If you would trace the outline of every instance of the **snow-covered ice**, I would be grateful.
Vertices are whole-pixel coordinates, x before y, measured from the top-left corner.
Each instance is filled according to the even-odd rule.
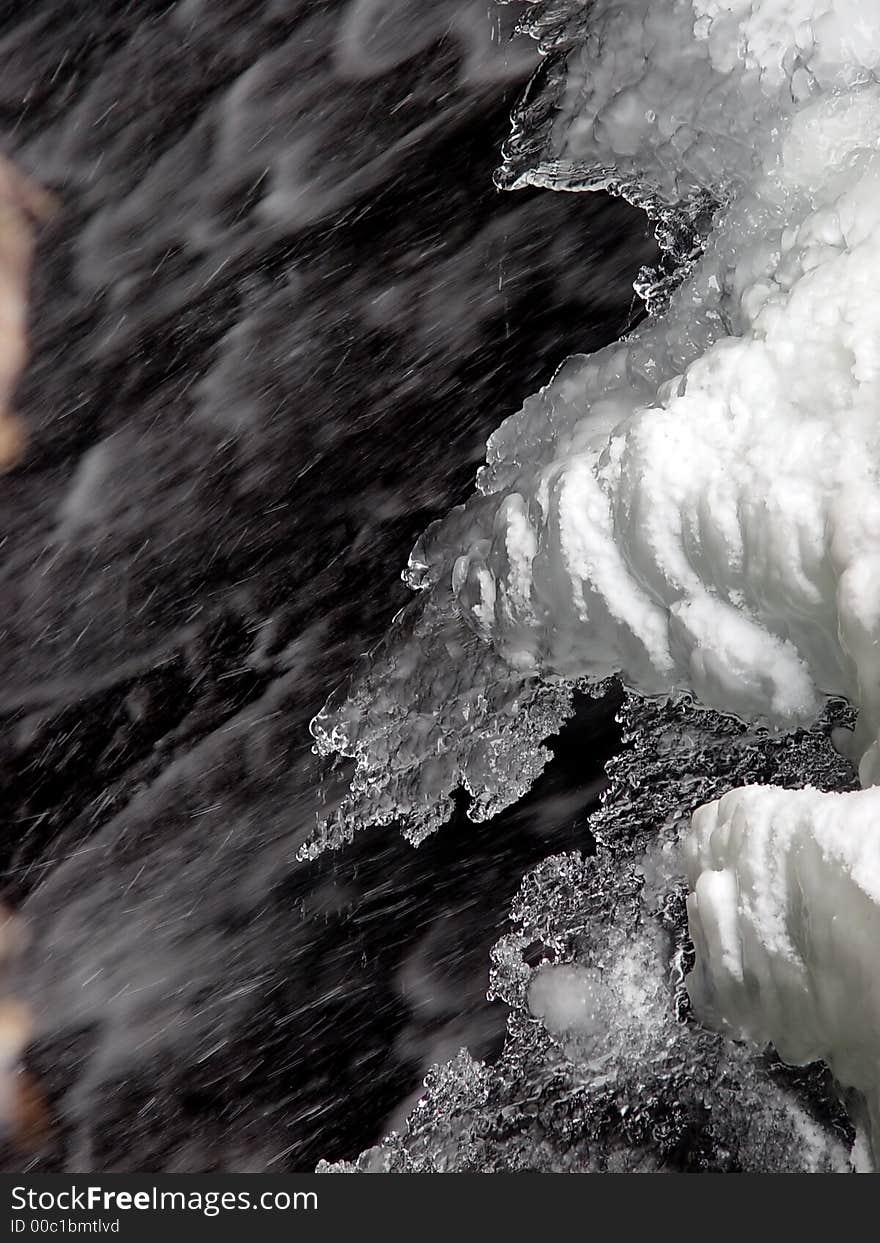
[[[866,17],[858,58],[822,14],[833,6],[748,5],[735,6],[656,4],[599,4],[590,9],[600,66],[582,92],[562,149],[578,144],[578,159],[621,163],[667,198],[701,187],[725,196],[703,258],[662,317],[596,356],[573,360],[493,436],[478,486],[483,497],[431,534],[423,576],[435,582],[449,574],[462,611],[515,669],[544,676],[600,676],[619,670],[631,685],[650,694],[688,688],[706,705],[784,726],[812,719],[824,694],[842,693],[861,705],[857,752],[871,781],[880,716],[876,650],[880,616],[875,557],[880,507],[876,421],[878,346],[876,295],[880,273],[880,90],[868,72],[879,61],[880,13]],[[799,101],[797,82],[805,75],[811,85]],[[800,33],[781,48],[791,22]]]
[[[865,1099],[874,1152],[880,1151],[880,977],[876,953],[880,939],[880,790],[876,787],[844,796],[808,789],[793,791],[754,786],[732,792],[696,812],[685,846],[689,885],[688,914],[697,953],[696,966],[688,981],[688,991],[700,1014],[723,1030],[759,1043],[772,1042],[784,1060],[797,1065],[824,1058],[843,1086],[857,1089]]]
[[[824,1057],[842,1082],[863,1092],[877,1135],[880,996],[874,947],[880,930],[880,847],[875,845],[880,759],[880,8],[869,0],[575,0],[539,8],[533,27],[550,56],[548,71],[518,113],[501,184],[611,190],[645,207],[668,230],[682,205],[715,204],[702,229],[705,248],[678,267],[683,278],[666,305],[626,339],[592,356],[575,357],[491,437],[474,498],[428,531],[411,556],[408,580],[443,618],[451,671],[436,694],[437,664],[394,640],[372,675],[385,697],[353,696],[314,724],[318,745],[356,757],[363,820],[392,818],[395,788],[378,775],[392,753],[412,792],[407,812],[442,796],[460,780],[479,797],[479,780],[470,761],[473,719],[485,735],[487,690],[509,679],[492,710],[498,718],[528,715],[525,688],[562,686],[615,674],[643,695],[693,694],[701,704],[780,731],[813,722],[827,696],[843,695],[859,710],[855,734],[837,736],[858,767],[862,794],[743,789],[697,815],[684,847],[694,892],[689,907],[699,957],[691,995],[707,1021],[775,1046],[792,1061]],[[548,1018],[603,1004],[594,979],[579,974],[564,1003],[556,986],[534,1002]],[[398,751],[399,709],[419,699],[421,740]],[[480,770],[499,786],[515,769],[508,759]],[[461,743],[456,740],[456,706],[464,702]]]

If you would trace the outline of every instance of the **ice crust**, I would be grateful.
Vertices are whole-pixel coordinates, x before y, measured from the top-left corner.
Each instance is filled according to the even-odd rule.
[[[525,877],[512,909],[512,927],[492,950],[491,994],[510,1008],[504,1053],[490,1066],[474,1060],[466,1051],[430,1072],[422,1098],[401,1129],[353,1162],[321,1166],[326,1172],[499,1172],[785,1171],[846,1172],[853,1167],[853,1135],[827,1071],[819,1065],[794,1070],[750,1043],[736,1043],[694,1022],[683,982],[691,957],[676,842],[693,808],[756,774],[785,786],[798,786],[806,769],[822,789],[847,789],[853,773],[829,743],[828,733],[848,718],[838,703],[820,727],[781,737],[687,705],[650,703],[630,694],[620,711],[625,747],[608,767],[609,791],[589,825],[598,843],[593,858],[576,852],[549,857]]]
[[[619,674],[645,694],[692,691],[703,704],[786,728],[814,719],[825,694],[843,694],[862,709],[854,745],[866,785],[880,772],[880,573],[880,490],[877,486],[878,289],[880,268],[880,10],[838,2],[719,4],[704,0],[569,5],[579,36],[551,83],[555,122],[527,171],[515,135],[507,164],[519,170],[512,182],[545,181],[560,161],[580,171],[570,184],[586,185],[583,169],[614,169],[599,181],[619,190],[623,180],[662,208],[702,193],[723,197],[703,254],[661,315],[593,357],[575,357],[491,437],[475,497],[429,530],[413,552],[407,579],[431,598],[421,606],[454,632],[449,665],[461,666],[432,691],[438,665],[392,640],[365,684],[356,685],[344,709],[321,714],[313,727],[319,748],[357,759],[356,798],[342,818],[385,819],[386,763],[396,710],[418,698],[425,727],[395,751],[397,763],[419,787],[408,805],[430,804],[460,783],[461,762],[435,759],[460,749],[449,707],[479,686],[497,688],[496,716],[516,719],[535,684]],[[500,775],[486,767],[495,806],[514,765],[502,763]],[[466,659],[468,632],[484,640]],[[470,745],[471,717],[458,732]]]
[[[866,0],[553,0],[536,6],[527,24],[547,58],[516,115],[498,184],[610,190],[646,207],[671,251],[671,269],[640,279],[653,315],[628,338],[590,357],[575,357],[491,437],[474,498],[431,528],[413,551],[406,578],[420,593],[419,616],[438,610],[455,636],[440,695],[430,689],[441,664],[392,638],[346,701],[313,724],[318,747],[356,758],[354,793],[325,838],[331,844],[360,823],[416,812],[415,838],[443,818],[431,809],[466,775],[478,815],[518,796],[547,715],[530,727],[536,696],[561,693],[552,714],[564,715],[564,688],[619,673],[629,687],[645,696],[694,695],[700,704],[779,731],[809,725],[829,695],[842,695],[859,710],[856,730],[837,738],[856,764],[864,793],[742,789],[697,816],[685,840],[697,965],[691,992],[700,1015],[726,1032],[773,1044],[791,1062],[824,1057],[842,1083],[863,1093],[877,1156],[880,1011],[875,960],[880,880],[875,814],[880,780],[880,300],[880,8]],[[579,969],[534,985],[533,1005],[555,1035],[578,1012],[604,1014],[606,985]],[[467,763],[487,731],[505,739],[488,762]],[[422,724],[415,733],[399,730],[400,716],[415,699]],[[404,781],[383,774],[390,754]]]

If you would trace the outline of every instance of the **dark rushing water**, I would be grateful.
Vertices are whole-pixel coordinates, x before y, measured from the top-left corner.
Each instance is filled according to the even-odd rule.
[[[654,251],[641,217],[618,202],[537,192],[500,196],[490,183],[512,101],[535,61],[531,44],[498,45],[486,0],[372,0],[368,3],[222,0],[0,3],[0,118],[4,150],[58,194],[64,210],[42,235],[34,286],[32,363],[17,398],[34,440],[25,465],[0,481],[3,529],[0,759],[5,895],[27,914],[31,943],[10,986],[34,1005],[41,1031],[28,1056],[51,1106],[53,1138],[32,1154],[8,1148],[5,1168],[309,1170],[320,1156],[351,1156],[372,1141],[418,1085],[428,1063],[467,1042],[477,1056],[496,1050],[504,1015],[484,1001],[488,955],[523,871],[551,850],[589,844],[583,818],[614,740],[611,705],[585,709],[558,745],[560,758],[528,801],[489,826],[458,821],[416,853],[391,829],[315,865],[297,865],[295,851],[314,822],[318,777],[306,723],[407,596],[397,574],[419,530],[468,491],[487,434],[573,350],[591,350],[620,334],[632,312],[631,279]]]

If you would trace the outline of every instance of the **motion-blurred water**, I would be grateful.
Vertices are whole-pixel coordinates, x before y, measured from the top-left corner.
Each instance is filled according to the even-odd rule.
[[[488,0],[187,0],[36,1],[0,4],[0,124],[5,152],[58,195],[63,211],[42,233],[33,285],[33,358],[17,399],[33,440],[24,465],[2,480],[0,763],[6,900],[23,909],[31,940],[10,987],[34,1007],[39,1033],[27,1056],[51,1112],[52,1136],[31,1152],[8,1147],[5,1168],[132,1170],[308,1170],[321,1157],[353,1157],[398,1118],[431,1063],[466,1044],[477,1057],[497,1053],[505,1014],[485,1001],[489,954],[523,872],[548,853],[591,843],[585,820],[616,738],[613,703],[585,704],[557,745],[558,758],[528,800],[500,820],[476,827],[462,816],[417,852],[391,829],[312,865],[294,861],[323,795],[306,723],[408,596],[398,574],[419,531],[468,491],[487,435],[574,350],[592,350],[621,334],[633,314],[632,279],[655,250],[641,215],[605,197],[495,191],[491,179],[513,101],[537,61],[528,39],[510,40]]]

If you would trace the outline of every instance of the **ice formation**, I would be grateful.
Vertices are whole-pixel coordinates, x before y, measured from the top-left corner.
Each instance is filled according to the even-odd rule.
[[[521,790],[524,755],[564,711],[564,688],[617,673],[643,696],[694,695],[701,704],[780,731],[811,722],[829,695],[841,695],[859,709],[854,735],[838,734],[867,788],[880,783],[880,457],[876,416],[880,382],[880,10],[870,0],[563,0],[536,6],[530,24],[548,58],[517,114],[500,184],[611,190],[647,207],[674,253],[677,289],[663,271],[641,278],[653,315],[628,338],[590,357],[574,357],[491,438],[475,497],[429,530],[414,550],[406,577],[423,595],[415,609],[445,662],[432,660],[411,641],[420,621],[407,620],[341,706],[333,705],[313,724],[319,747],[356,758],[358,768],[343,824],[409,815],[425,830],[439,822],[435,808],[459,782],[474,793],[480,815]],[[863,1091],[877,1132],[878,1016],[870,940],[880,906],[880,868],[872,859],[870,811],[877,794],[743,790],[697,817],[685,847],[696,889],[690,907],[699,954],[693,994],[709,1020],[775,1045],[792,1061],[824,1056],[842,1082]],[[532,725],[532,703],[553,694],[558,700]]]
[[[841,1084],[858,1090],[864,1098],[874,1157],[880,1152],[880,979],[877,968],[877,948],[880,942],[880,790],[876,787],[845,796],[808,789],[793,791],[753,786],[732,792],[696,812],[685,845],[691,894],[688,899],[689,923],[696,947],[696,967],[687,984],[699,1014],[723,1030],[759,1043],[772,1042],[784,1060],[798,1065],[824,1058]]]
[[[880,64],[880,12],[866,17],[857,49],[849,52],[828,4],[735,6],[698,3],[596,4],[584,55],[602,47],[595,72],[579,84],[576,114],[559,146],[569,159],[615,166],[668,202],[701,188],[721,190],[732,202],[718,215],[703,258],[662,317],[593,358],[576,360],[492,438],[479,486],[483,499],[447,521],[418,554],[430,582],[449,573],[462,611],[513,667],[527,673],[572,677],[618,672],[647,694],[688,688],[705,704],[785,726],[813,718],[823,693],[840,692],[861,705],[858,744],[866,782],[876,772],[880,700],[875,645],[880,629],[876,550],[880,500],[876,479],[877,316],[875,291],[880,277],[880,87],[869,78],[872,63]]]
[[[824,1067],[787,1068],[771,1052],[725,1038],[692,1021],[683,981],[691,957],[676,843],[692,809],[755,774],[787,787],[798,786],[806,769],[821,789],[849,789],[853,773],[829,743],[828,733],[846,717],[837,703],[821,726],[784,738],[681,703],[663,705],[628,695],[620,712],[625,746],[608,767],[609,789],[602,808],[589,819],[597,855],[566,854],[549,857],[526,876],[512,909],[512,928],[492,951],[492,995],[510,1007],[505,1051],[491,1066],[477,1062],[464,1051],[428,1077],[426,1092],[402,1127],[353,1163],[323,1169],[416,1172],[532,1170],[548,1172],[677,1171],[847,1172],[851,1167],[852,1131]]]
[[[524,172],[521,153],[510,159],[508,180],[610,186],[664,211],[703,191],[723,199],[703,256],[662,315],[596,356],[575,358],[491,438],[475,498],[432,528],[414,551],[408,573],[412,586],[431,590],[433,607],[484,640],[476,660],[487,661],[487,646],[520,681],[602,677],[617,672],[642,693],[692,690],[703,704],[786,727],[814,718],[823,695],[840,692],[862,708],[855,746],[866,784],[879,771],[880,691],[875,643],[880,627],[876,540],[880,517],[874,408],[880,363],[875,292],[880,274],[880,83],[880,12],[846,2],[723,4],[700,0],[598,2],[583,9],[586,29],[565,62],[565,83],[547,153]],[[388,699],[405,702],[406,692],[393,684],[380,705],[374,690],[364,711],[354,695],[340,714],[315,721],[319,744],[354,755],[375,776],[373,756],[387,740]],[[401,658],[410,695],[420,676]]]

